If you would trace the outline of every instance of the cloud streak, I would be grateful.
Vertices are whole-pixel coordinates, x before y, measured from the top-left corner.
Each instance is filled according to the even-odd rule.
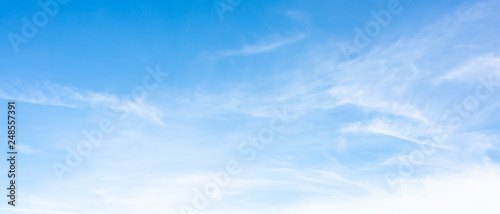
[[[305,34],[297,34],[297,35],[286,37],[279,36],[275,36],[271,37],[273,39],[268,39],[268,41],[263,41],[259,43],[253,44],[246,44],[242,47],[238,49],[232,50],[225,50],[218,52],[223,56],[244,56],[253,55],[271,52],[277,50],[277,49],[290,44],[295,43],[305,38]]]
[[[11,85],[3,85],[3,88],[0,88],[0,98],[7,100],[15,100],[21,102],[31,103],[41,105],[59,106],[64,107],[80,109],[94,109],[98,111],[107,111],[110,113],[119,113],[132,115],[159,123],[164,115],[163,111],[158,108],[151,105],[144,99],[133,100],[129,97],[128,99],[123,99],[116,95],[105,93],[86,90],[81,90],[66,86],[59,85],[46,82],[41,82],[32,83],[21,82]],[[16,87],[16,85],[22,85],[25,87]]]

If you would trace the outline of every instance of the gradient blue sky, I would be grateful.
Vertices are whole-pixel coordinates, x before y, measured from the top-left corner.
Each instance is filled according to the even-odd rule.
[[[194,189],[201,189],[210,180],[209,173],[222,171],[229,160],[240,161],[242,170],[203,213],[497,213],[500,190],[500,150],[499,145],[500,93],[500,3],[496,1],[419,1],[401,0],[402,13],[392,16],[391,22],[358,53],[347,59],[339,47],[352,42],[356,35],[355,28],[363,28],[372,18],[369,12],[386,9],[389,0],[359,1],[297,1],[243,1],[220,19],[211,1],[68,1],[27,44],[21,44],[17,54],[6,36],[10,33],[21,34],[23,16],[29,19],[41,9],[35,1],[5,2],[0,10],[0,97],[3,103],[13,99],[18,101],[20,152],[18,206],[13,209],[2,203],[0,210],[5,213],[180,213],[179,207],[191,203]],[[104,117],[115,121],[115,131],[104,135],[103,143],[60,181],[51,167],[54,162],[64,163],[68,147],[73,148],[85,138],[81,131],[97,128]],[[286,110],[289,115],[285,129],[248,164],[238,150],[238,145],[268,126],[277,108]],[[157,67],[169,75],[143,99],[128,101],[135,108],[119,108],[120,101],[148,75],[147,66]],[[479,86],[487,98],[480,100],[472,111],[451,126],[449,114],[475,98]],[[411,173],[400,169],[414,154],[430,145],[433,151],[412,167]],[[130,115],[126,120],[119,119],[124,112]],[[9,181],[2,175],[2,185]],[[0,166],[7,170],[6,160]]]

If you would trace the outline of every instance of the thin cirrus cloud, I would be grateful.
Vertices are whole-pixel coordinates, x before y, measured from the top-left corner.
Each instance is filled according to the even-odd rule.
[[[127,100],[111,94],[86,90],[81,90],[74,88],[46,82],[37,82],[32,84],[22,83],[22,85],[31,85],[26,87],[17,87],[13,85],[3,85],[3,88],[0,88],[0,98],[8,100],[13,99],[18,101],[42,105],[62,106],[62,107],[86,109],[107,110],[116,113],[128,114],[137,116],[154,122],[158,124],[162,124],[163,111],[158,108],[147,103],[146,99],[140,99],[134,100],[131,98]]]
[[[489,23],[497,17],[498,4],[494,0],[465,5],[437,18],[427,26],[403,31],[408,34],[385,44],[376,44],[376,40],[356,58],[348,60],[333,57],[331,53],[325,54],[324,49],[330,47],[332,52],[338,51],[327,42],[324,47],[298,53],[302,60],[295,70],[275,66],[273,73],[280,84],[270,84],[264,92],[237,88],[232,91],[218,92],[186,89],[179,93],[158,92],[166,95],[131,103],[138,108],[122,109],[115,106],[120,102],[119,96],[110,94],[49,84],[24,88],[3,87],[0,95],[2,99],[17,98],[21,101],[45,105],[56,105],[71,108],[84,108],[96,112],[103,110],[127,111],[140,117],[165,122],[166,126],[130,121],[115,135],[107,135],[104,143],[62,184],[49,179],[46,189],[27,190],[26,207],[51,210],[55,203],[61,203],[60,210],[77,213],[178,213],[179,204],[191,204],[195,188],[201,189],[210,179],[210,173],[220,171],[228,160],[245,158],[238,153],[237,145],[258,132],[259,128],[268,126],[271,108],[277,104],[287,107],[293,116],[284,133],[293,143],[273,142],[258,152],[258,158],[252,163],[242,165],[244,173],[231,178],[231,183],[208,208],[199,213],[289,213],[296,214],[313,213],[495,213],[500,208],[497,202],[500,190],[498,165],[488,152],[498,148],[499,138],[495,126],[486,126],[482,120],[464,120],[458,128],[448,129],[442,116],[474,92],[469,83],[480,83],[478,77],[494,74],[498,69],[498,50],[491,44],[491,35],[482,34],[475,38],[471,32],[480,32],[485,26],[477,23]],[[411,151],[428,145],[433,130],[446,130],[447,136],[437,139],[436,152],[420,165],[415,165],[415,173],[407,178],[400,188],[388,191],[384,172],[396,172],[401,159],[408,159]],[[304,33],[288,37],[279,36],[237,48],[218,52],[219,56],[249,56],[276,51],[300,41],[306,43]],[[474,115],[493,120],[498,118],[498,95],[492,94],[490,99],[483,102]],[[172,110],[172,121],[162,120],[167,109]],[[457,48],[448,41],[456,41],[464,46]],[[36,155],[40,153],[38,149],[25,155]],[[70,197],[66,197],[67,191],[75,193]],[[272,58],[270,64],[274,62],[282,58]],[[53,159],[66,158],[62,155]]]
[[[495,55],[490,53],[472,58],[467,60],[465,64],[459,67],[454,69],[448,73],[437,79],[438,82],[449,81],[469,81],[477,79],[478,76],[500,78],[500,57],[495,56]]]
[[[456,46],[444,40],[460,41],[461,37],[484,26],[476,23],[487,22],[492,15],[493,8],[499,8],[496,2],[488,1],[479,3],[467,8],[461,8],[454,13],[449,14],[427,26],[415,37],[404,37],[384,48],[377,47],[357,58],[341,63],[337,68],[336,81],[330,91],[331,96],[341,105],[354,105],[374,115],[371,119],[347,123],[340,129],[340,133],[347,136],[358,133],[371,133],[374,138],[378,135],[385,135],[424,145],[431,139],[433,131],[444,132],[447,137],[437,140],[438,152],[432,156],[433,160],[445,159],[460,162],[462,158],[468,157],[471,162],[478,163],[489,158],[482,152],[460,153],[461,150],[472,150],[485,152],[489,148],[495,148],[497,144],[492,140],[478,149],[473,145],[478,145],[486,139],[495,139],[495,135],[486,131],[480,134],[481,138],[476,138],[474,122],[475,117],[484,117],[494,112],[498,102],[496,95],[480,104],[480,108],[470,114],[474,117],[466,118],[456,127],[449,129],[445,116],[447,112],[451,111],[469,95],[474,95],[474,90],[459,84],[464,81],[480,85],[482,79],[492,79],[493,85],[498,86],[499,59],[490,51],[496,51],[478,38],[466,42],[478,44],[484,52],[477,52],[478,46],[473,47],[473,52],[469,49],[456,51],[444,57],[439,47],[445,49]],[[380,159],[379,163],[388,163],[402,155],[398,154],[388,154],[388,158]],[[444,166],[439,162],[428,161],[427,163],[436,167],[453,168],[451,164]],[[465,57],[470,60],[458,60],[450,56]],[[459,139],[451,136],[464,136]],[[452,85],[444,83],[454,81]]]
[[[271,52],[279,48],[299,41],[305,38],[305,34],[298,34],[296,35],[286,37],[278,36],[271,37],[271,39],[254,44],[244,44],[242,48],[231,50],[224,50],[218,52],[222,56],[245,56],[258,54]]]

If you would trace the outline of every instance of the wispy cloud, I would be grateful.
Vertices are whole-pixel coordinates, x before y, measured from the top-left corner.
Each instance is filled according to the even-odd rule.
[[[130,99],[122,99],[118,96],[107,93],[85,90],[81,90],[67,86],[58,85],[47,82],[37,82],[33,83],[19,82],[17,84],[5,85],[0,89],[0,98],[8,100],[11,99],[22,102],[32,103],[42,105],[48,105],[82,109],[89,108],[102,111],[106,111],[133,115],[156,122],[161,124],[161,119],[164,115],[162,110],[147,103],[146,99],[140,99],[134,100],[128,95]],[[22,85],[25,87],[18,87]]]
[[[449,148],[442,145],[432,144],[426,142],[430,135],[430,129],[423,124],[417,124],[410,122],[402,120],[387,119],[381,118],[376,118],[376,119],[362,123],[352,123],[345,126],[340,129],[340,133],[363,133],[380,134],[394,137],[398,138],[414,143],[424,145],[437,147],[442,148]],[[425,140],[419,140],[421,139],[427,139]]]
[[[309,18],[310,17],[303,12],[290,10],[285,12],[286,16],[297,21],[303,22],[308,20]]]
[[[235,147],[260,125],[269,126],[262,118],[271,117],[273,105],[285,106],[293,115],[290,127],[287,131],[295,144],[271,143],[263,151],[259,150],[258,160],[244,168],[242,175],[232,178],[230,184],[204,213],[289,213],[293,214],[314,213],[493,213],[500,209],[497,201],[500,196],[499,169],[486,153],[500,145],[496,128],[482,122],[450,130],[437,144],[428,144],[432,130],[444,130],[443,114],[470,94],[470,83],[478,75],[488,75],[499,70],[496,46],[487,46],[489,35],[475,33],[487,25],[477,25],[497,16],[498,3],[488,2],[464,6],[421,29],[414,29],[405,36],[384,44],[376,44],[354,59],[346,61],[335,58],[336,48],[328,43],[320,48],[313,47],[297,55],[301,57],[294,70],[276,65],[269,79],[281,83],[264,88],[235,88],[221,92],[186,89],[179,93],[166,93],[154,98],[124,101],[119,95],[79,89],[46,83],[21,84],[29,87],[1,86],[0,99],[11,99],[38,104],[90,109],[94,112],[126,112],[151,121],[161,121],[165,113],[171,109],[175,122],[159,129],[150,124],[123,123],[115,135],[106,135],[105,143],[96,154],[86,159],[88,165],[60,187],[34,191],[45,203],[23,201],[33,208],[59,207],[50,202],[60,201],[68,211],[79,210],[79,213],[178,213],[178,203],[192,203],[193,187],[203,188],[212,170],[218,170],[224,162],[238,156]],[[419,177],[407,179],[400,189],[388,192],[381,171],[394,166],[401,159],[409,159],[408,150],[429,145],[438,151],[422,165],[439,170],[430,174],[426,169],[418,170]],[[218,56],[247,56],[271,52],[303,40],[307,36],[299,34],[292,36],[276,36],[235,49],[217,52]],[[499,101],[497,97],[481,105],[476,113],[496,121],[498,105],[488,105]],[[450,41],[459,41],[465,45],[458,50]],[[290,17],[301,18],[300,14],[288,13]],[[69,192],[75,193],[75,197],[63,197]],[[388,146],[379,150],[373,147]],[[376,157],[366,157],[368,152]],[[48,186],[58,186],[47,181]]]
[[[500,57],[496,57],[495,55],[490,53],[485,55],[477,56],[473,58],[466,61],[465,64],[458,67],[438,78],[438,82],[447,81],[477,81],[481,77],[485,77],[489,76],[493,77],[498,80],[500,77]]]
[[[238,49],[232,50],[224,50],[219,52],[220,55],[225,56],[245,56],[264,53],[271,52],[283,46],[297,42],[305,38],[305,34],[298,34],[291,36],[286,37],[280,36],[273,36],[266,40],[255,44],[246,44],[242,47]]]

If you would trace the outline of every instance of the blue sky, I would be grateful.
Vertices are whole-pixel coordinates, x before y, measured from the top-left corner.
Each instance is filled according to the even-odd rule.
[[[13,45],[9,35],[23,36],[24,17],[33,22],[34,15],[43,11],[36,1],[8,2],[1,8],[0,49],[0,100],[17,100],[19,119],[19,200],[16,208],[1,204],[2,213],[175,213],[242,213],[493,213],[500,208],[496,200],[500,195],[500,150],[499,146],[500,114],[500,30],[499,3],[495,1],[412,1],[408,0],[342,1],[242,1],[220,16],[211,1],[59,1],[58,8],[26,43]],[[88,140],[84,132],[100,129],[102,121],[112,123],[113,130],[103,134],[101,144],[93,145],[75,166],[68,166],[66,156]],[[241,173],[230,175],[230,182],[211,196],[203,192],[206,186],[217,182],[209,175],[227,171],[227,164],[238,162]],[[357,29],[365,33],[369,23],[378,23],[379,29],[357,53],[349,55],[341,47],[356,47]],[[370,14],[388,10],[390,4],[398,4],[399,13],[390,13],[391,20],[384,27]],[[208,202],[202,205],[193,203],[198,190]],[[57,173],[55,163],[66,165],[71,172]],[[7,164],[4,160],[0,166],[7,170]],[[7,184],[7,178],[2,176],[1,182]]]

